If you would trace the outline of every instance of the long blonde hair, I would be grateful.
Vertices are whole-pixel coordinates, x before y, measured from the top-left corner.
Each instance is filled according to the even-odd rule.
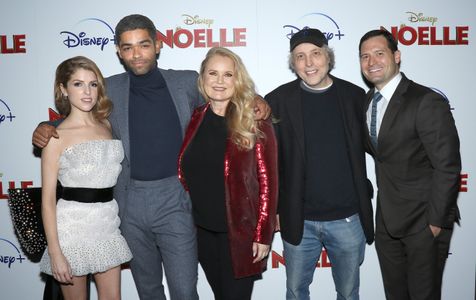
[[[66,87],[68,82],[76,71],[80,69],[91,71],[96,75],[98,83],[98,100],[92,111],[94,117],[98,120],[106,119],[110,114],[112,110],[112,103],[106,94],[105,87],[105,81],[100,70],[92,60],[83,56],[76,56],[64,61],[57,67],[54,86],[55,105],[61,115],[68,116],[71,110],[71,105],[68,98],[64,97],[60,87],[62,86]]]
[[[207,102],[209,100],[204,87],[204,77],[207,64],[211,58],[217,55],[229,58],[234,62],[234,85],[235,91],[226,109],[225,116],[229,132],[230,140],[243,149],[249,150],[253,149],[257,139],[264,135],[258,128],[258,124],[254,119],[255,115],[254,111],[256,94],[255,90],[255,86],[244,65],[240,57],[230,50],[222,47],[214,47],[209,50],[201,65],[198,80],[198,87],[200,92]]]

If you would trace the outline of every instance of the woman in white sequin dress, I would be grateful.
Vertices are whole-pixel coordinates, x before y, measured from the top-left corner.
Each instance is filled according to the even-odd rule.
[[[105,94],[104,78],[95,63],[87,58],[79,56],[64,61],[57,67],[54,91],[56,108],[67,118],[57,127],[58,136],[50,141],[42,152],[42,208],[43,220],[48,246],[40,263],[41,271],[51,275],[59,282],[65,299],[86,299],[86,274],[93,274],[98,290],[99,299],[120,299],[120,265],[130,260],[132,255],[119,229],[118,206],[112,195],[112,187],[116,184],[124,154],[121,141],[112,139],[111,127],[107,119],[113,106]],[[64,187],[60,199],[56,202],[56,192],[57,180]]]

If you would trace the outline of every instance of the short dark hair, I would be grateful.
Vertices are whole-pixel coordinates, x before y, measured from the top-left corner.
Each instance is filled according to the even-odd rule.
[[[120,20],[116,26],[115,31],[115,44],[118,45],[120,44],[120,37],[124,32],[139,29],[143,29],[147,30],[152,40],[156,42],[157,30],[153,22],[147,17],[143,15],[137,14],[133,14],[125,17]]]
[[[373,37],[382,36],[387,40],[387,44],[389,49],[394,53],[399,50],[398,49],[398,43],[397,41],[390,32],[384,29],[375,29],[377,30],[372,30],[363,35],[359,43],[359,52],[360,54],[362,44],[367,40]]]

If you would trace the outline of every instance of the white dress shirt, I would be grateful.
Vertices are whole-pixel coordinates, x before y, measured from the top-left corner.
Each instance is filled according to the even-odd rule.
[[[395,77],[390,80],[379,92],[375,86],[374,91],[374,95],[377,91],[382,95],[382,99],[377,103],[377,117],[376,132],[378,137],[380,128],[385,112],[392,97],[396,89],[402,78],[401,73],[398,73]],[[367,124],[370,132],[371,113],[373,100],[369,105],[367,112]]]

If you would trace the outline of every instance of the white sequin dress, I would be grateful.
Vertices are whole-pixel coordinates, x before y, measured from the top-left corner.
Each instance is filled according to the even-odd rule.
[[[59,243],[63,253],[71,266],[73,275],[78,276],[105,271],[130,260],[132,255],[128,246],[119,229],[120,221],[118,214],[118,206],[115,200],[103,203],[84,203],[60,199],[57,203],[57,227]],[[72,145],[64,150],[59,159],[59,170],[58,179],[64,187],[107,188],[115,185],[121,169],[120,164],[124,157],[124,153],[121,141],[117,140],[94,140]],[[46,249],[40,263],[41,271],[51,275],[50,258]]]

